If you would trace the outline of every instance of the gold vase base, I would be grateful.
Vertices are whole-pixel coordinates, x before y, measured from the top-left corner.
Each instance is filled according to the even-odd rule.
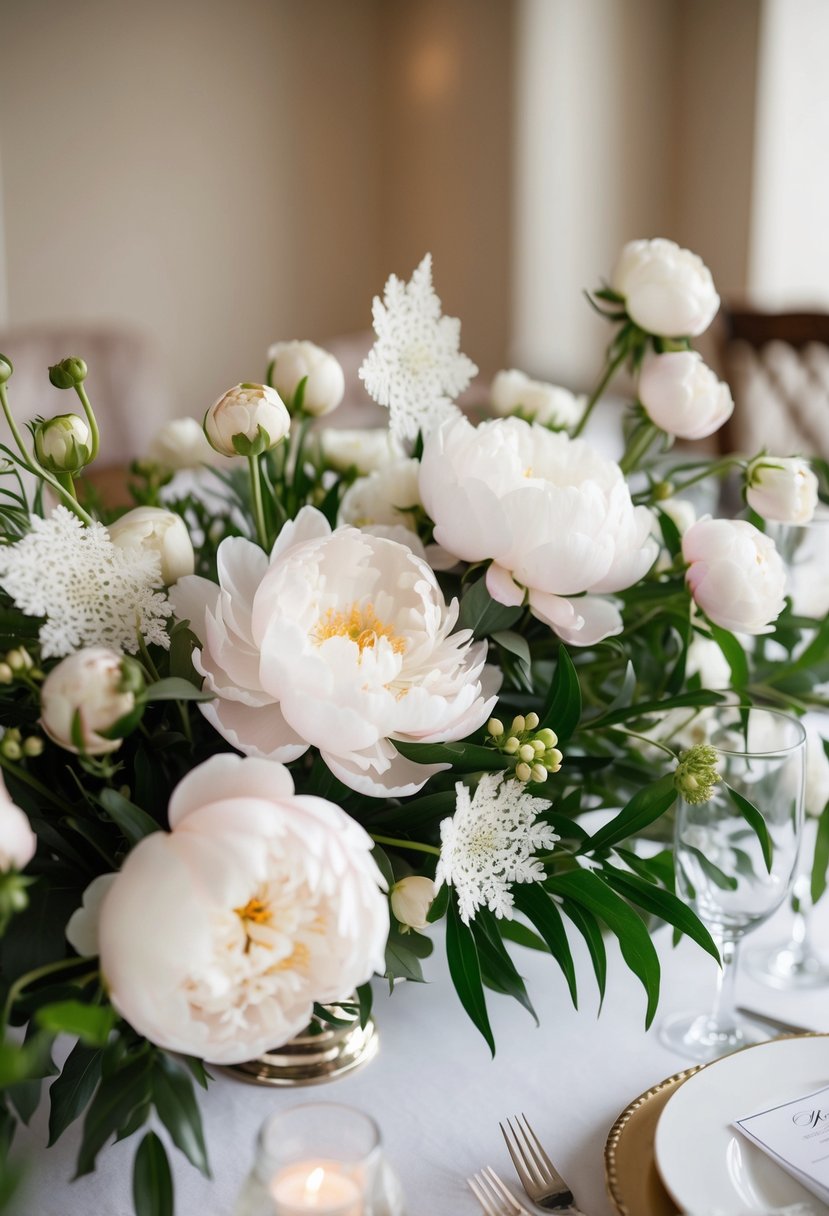
[[[250,1061],[223,1067],[222,1071],[238,1080],[253,1084],[281,1087],[314,1085],[332,1081],[363,1066],[376,1056],[379,1048],[379,1034],[371,1017],[363,1028],[357,1021],[344,1027],[323,1024],[317,1033],[302,1032],[281,1047]]]

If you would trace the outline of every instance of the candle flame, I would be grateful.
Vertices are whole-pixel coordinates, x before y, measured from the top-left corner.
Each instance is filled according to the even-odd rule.
[[[317,1197],[325,1178],[325,1170],[321,1167],[317,1167],[311,1171],[306,1181],[305,1186],[306,1198],[313,1199]]]

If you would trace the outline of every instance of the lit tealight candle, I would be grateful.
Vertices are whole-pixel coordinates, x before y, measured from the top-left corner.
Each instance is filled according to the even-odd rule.
[[[363,1216],[362,1187],[356,1180],[342,1173],[336,1162],[325,1161],[319,1162],[308,1161],[289,1166],[279,1171],[271,1183],[271,1192],[274,1199],[276,1216]]]

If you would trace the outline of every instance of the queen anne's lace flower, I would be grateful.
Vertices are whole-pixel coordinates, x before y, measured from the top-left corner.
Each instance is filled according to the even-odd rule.
[[[15,544],[0,549],[0,584],[24,615],[47,618],[39,633],[43,657],[62,657],[82,647],[99,645],[131,653],[137,652],[139,631],[147,642],[169,647],[164,620],[173,612],[166,597],[154,589],[162,585],[159,554],[135,548],[123,550],[114,545],[105,527],[98,522],[87,526],[67,508],[59,505],[47,520],[32,516],[31,531]]]
[[[522,783],[495,772],[481,777],[473,798],[463,783],[456,783],[456,814],[440,823],[441,853],[436,872],[437,888],[444,883],[456,887],[461,918],[467,925],[481,906],[487,906],[497,917],[511,919],[514,901],[511,889],[512,884],[541,881],[544,877],[544,865],[533,855],[540,849],[551,849],[559,837],[550,825],[535,820],[551,803],[527,794]]]
[[[372,311],[377,340],[358,373],[372,399],[390,408],[390,430],[397,439],[415,439],[419,430],[425,434],[456,409],[451,402],[466,388],[478,369],[459,349],[460,320],[441,315],[441,302],[433,290],[431,254],[427,253],[407,284],[392,274],[386,283],[383,302],[375,296]]]

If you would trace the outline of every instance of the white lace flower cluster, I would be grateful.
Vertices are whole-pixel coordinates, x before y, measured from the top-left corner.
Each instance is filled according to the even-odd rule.
[[[419,431],[426,434],[455,409],[453,401],[468,385],[479,369],[460,350],[460,320],[441,315],[441,303],[433,288],[431,254],[426,254],[407,284],[392,274],[386,283],[383,300],[374,297],[372,310],[376,341],[359,371],[369,395],[380,404],[390,409],[390,430],[396,439],[415,439]]]
[[[32,516],[30,532],[15,544],[0,549],[0,584],[23,614],[47,618],[38,633],[44,658],[62,657],[84,646],[102,646],[135,654],[140,633],[146,641],[167,648],[170,642],[164,624],[173,611],[165,595],[156,590],[162,583],[159,554],[136,547],[122,549],[114,545],[105,527],[98,522],[87,526],[67,508],[59,505],[46,520]]]
[[[461,918],[467,925],[480,907],[485,906],[497,917],[511,919],[514,901],[511,889],[513,884],[542,881],[545,873],[542,863],[534,856],[538,850],[552,848],[560,838],[549,824],[537,821],[540,813],[551,805],[548,801],[530,796],[521,782],[513,779],[505,780],[502,772],[481,777],[473,798],[464,783],[456,783],[456,814],[440,823],[441,853],[436,872],[437,889],[444,883],[455,887]]]

